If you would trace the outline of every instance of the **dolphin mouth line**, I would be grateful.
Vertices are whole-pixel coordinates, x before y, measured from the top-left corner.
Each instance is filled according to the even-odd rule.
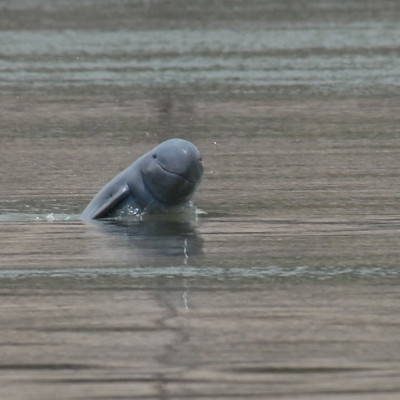
[[[144,185],[144,186],[148,192],[153,198],[145,207],[144,210],[145,210],[154,203],[154,200],[165,206],[167,205],[167,203],[160,199],[155,195],[148,185],[146,181],[142,175],[142,181]]]
[[[175,175],[183,179],[187,182],[191,184],[195,184],[195,182],[187,178],[181,174],[171,171],[166,168],[159,162],[157,162],[157,163],[163,171],[164,171],[170,174]]]

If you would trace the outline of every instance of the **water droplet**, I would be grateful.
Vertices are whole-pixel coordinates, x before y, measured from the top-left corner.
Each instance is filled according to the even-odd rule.
[[[131,216],[136,216],[140,214],[140,209],[132,206],[130,205],[129,205],[126,210],[126,215]]]
[[[53,222],[55,221],[55,217],[53,213],[51,213],[47,215],[46,218],[48,222]]]

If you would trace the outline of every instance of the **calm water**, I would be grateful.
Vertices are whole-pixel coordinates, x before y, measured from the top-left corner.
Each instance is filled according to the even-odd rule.
[[[225,399],[240,398],[397,399],[400,394],[400,262],[400,129],[400,8],[396,1],[365,2],[359,1],[118,1],[17,0],[0,3],[0,194],[0,399]],[[205,168],[203,183],[194,198],[198,211],[112,224],[83,224],[78,216],[92,197],[109,179],[155,145],[171,136],[192,140],[202,152]]]

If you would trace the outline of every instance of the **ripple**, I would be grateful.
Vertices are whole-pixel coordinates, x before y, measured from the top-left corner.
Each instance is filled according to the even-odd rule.
[[[76,221],[80,219],[80,214],[58,214],[54,213],[40,214],[18,213],[8,213],[4,214],[0,214],[0,222],[24,222],[37,221],[41,222],[70,221]]]
[[[30,269],[4,269],[0,270],[0,279],[16,279],[34,277],[63,278],[127,277],[136,278],[157,278],[159,277],[170,278],[180,277],[185,278],[212,278],[220,281],[236,279],[256,279],[293,278],[297,279],[326,280],[341,278],[396,278],[400,276],[400,269],[389,267],[340,268],[336,267],[322,267],[318,268],[314,267],[300,266],[294,268],[275,266],[271,266],[263,268],[230,267],[210,266],[199,266],[177,265],[179,266],[129,267],[124,267],[112,268],[108,267],[96,268],[80,268]]]

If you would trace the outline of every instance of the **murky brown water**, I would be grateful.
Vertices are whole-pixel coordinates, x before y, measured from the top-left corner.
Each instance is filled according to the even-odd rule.
[[[399,244],[400,156],[399,37],[400,10],[397,2],[320,1],[180,2],[18,0],[0,5],[0,193],[0,399],[223,399],[240,398],[397,399],[400,394]],[[100,187],[144,152],[171,136],[192,140],[203,153],[205,177],[194,201],[204,213],[114,225],[104,224],[84,225],[79,219],[79,214]]]

